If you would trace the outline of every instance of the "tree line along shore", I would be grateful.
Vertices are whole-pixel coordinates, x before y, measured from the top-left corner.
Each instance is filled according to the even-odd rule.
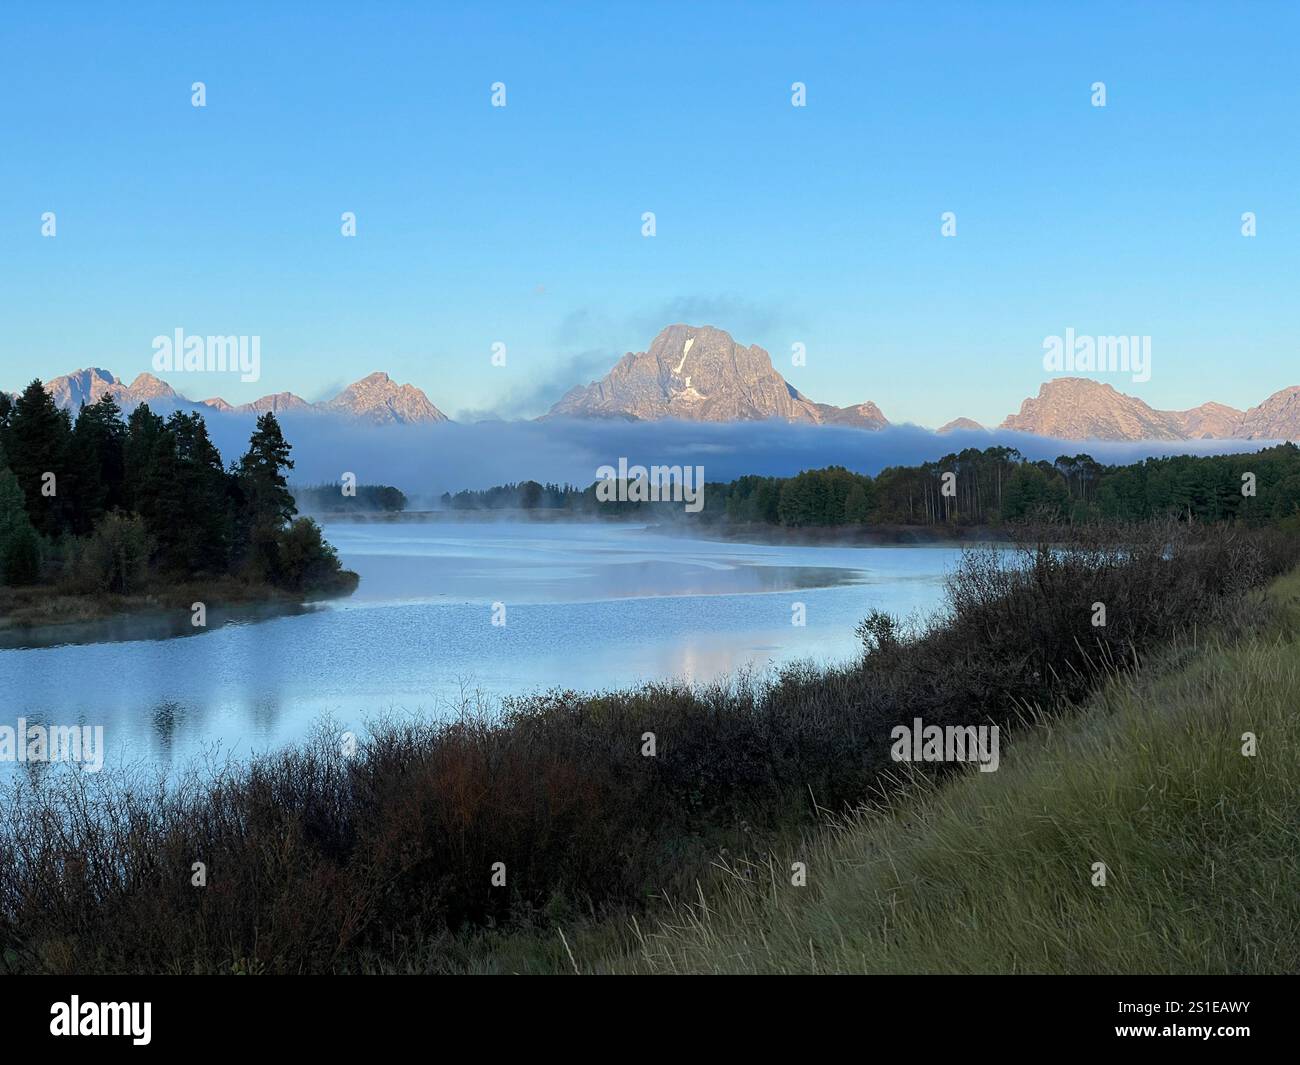
[[[82,407],[76,417],[58,408],[38,380],[13,400],[0,393],[0,617],[7,626],[87,620],[127,610],[190,609],[196,598],[208,605],[345,594],[356,586],[356,576],[344,570],[314,520],[299,516],[285,476],[294,467],[290,448],[273,413],[259,416],[246,452],[227,470],[200,414],[176,412],[164,419],[142,403],[125,418],[112,395]]]
[[[970,529],[993,531],[1028,524],[1130,523],[1168,517],[1206,523],[1231,522],[1250,527],[1280,525],[1300,531],[1300,446],[1284,443],[1250,453],[1152,458],[1125,465],[1105,465],[1084,454],[1032,461],[1012,447],[969,448],[920,465],[887,467],[873,477],[838,466],[807,470],[790,477],[746,475],[729,482],[706,482],[701,511],[692,514],[672,500],[597,500],[597,483],[584,487],[527,481],[441,495],[442,508],[459,513],[515,511],[598,517],[638,517],[692,528],[761,531],[764,527],[807,534],[831,530],[865,536],[960,536]]]

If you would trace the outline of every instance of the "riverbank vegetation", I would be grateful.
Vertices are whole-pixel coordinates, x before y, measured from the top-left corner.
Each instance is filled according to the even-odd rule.
[[[1103,465],[1086,454],[1059,457],[1054,461],[1031,461],[1013,447],[970,448],[923,465],[885,468],[875,478],[838,467],[804,471],[793,477],[744,476],[730,482],[705,484],[703,511],[686,514],[680,502],[598,501],[594,484],[584,489],[526,481],[479,491],[463,491],[441,497],[444,508],[461,511],[566,511],[591,518],[639,516],[657,521],[759,530],[765,527],[796,530],[885,531],[893,535],[910,528],[957,534],[969,529],[992,530],[1032,522],[1071,525],[1138,522],[1168,518],[1206,523],[1233,522],[1252,527],[1280,524],[1300,533],[1300,448],[1290,442],[1248,454],[1154,458],[1127,465]]]
[[[206,603],[347,593],[355,586],[356,576],[345,571],[313,520],[298,517],[284,474],[293,467],[291,449],[272,413],[259,418],[245,454],[227,471],[199,413],[175,412],[165,419],[141,404],[125,419],[112,395],[83,407],[75,419],[59,408],[37,380],[14,401],[0,393],[0,624],[15,625],[90,619],[121,610],[176,606],[178,592],[207,588]]]
[[[753,876],[756,882],[720,909],[763,905],[769,867],[788,875],[791,843],[830,817],[854,817],[863,802],[901,801],[923,788],[965,788],[990,829],[1034,830],[1071,863],[1019,869],[1013,882],[988,881],[988,899],[1014,899],[1026,878],[1069,899],[1096,859],[1114,861],[1117,900],[1124,900],[1131,828],[1113,825],[1120,849],[1097,849],[1106,839],[1069,835],[1084,802],[1014,811],[1006,803],[1035,798],[993,773],[964,774],[953,762],[914,763],[906,780],[891,755],[893,729],[900,724],[1003,727],[1015,738],[1120,684],[1145,684],[1165,655],[1191,665],[1206,632],[1270,641],[1277,614],[1257,590],[1300,561],[1296,538],[1280,532],[1168,523],[1112,529],[1078,528],[1068,544],[1030,538],[1016,552],[970,551],[950,580],[945,611],[923,623],[872,615],[862,626],[863,657],[839,669],[792,667],[771,678],[740,677],[701,689],[666,683],[595,696],[553,692],[510,701],[499,712],[466,711],[451,722],[382,722],[357,746],[323,731],[312,744],[241,764],[198,770],[171,786],[127,774],[35,773],[13,779],[0,802],[0,956],[13,972],[313,972],[591,967],[596,943],[632,968],[727,968],[725,950],[710,954],[686,933],[705,922],[722,879]],[[937,908],[961,859],[940,836],[929,867],[918,857],[904,907]],[[1127,783],[1163,810],[1194,782],[1173,782],[1156,762],[1138,760]],[[1103,827],[1142,797],[1126,793],[1100,801],[1094,823]],[[1034,857],[1033,838],[982,839],[986,851],[1008,846]],[[1020,968],[1066,966],[1071,954],[1023,957]],[[834,947],[834,917],[806,910],[807,921],[822,921],[824,951]],[[825,845],[811,851],[810,877],[828,883]],[[634,927],[651,937],[627,958],[619,954]],[[1182,853],[1157,847],[1146,860],[1153,871]],[[1257,805],[1256,834],[1273,832],[1267,806]],[[1054,924],[1025,941],[1052,950]],[[757,946],[736,967],[768,966]],[[670,900],[701,899],[707,909],[693,914]],[[982,867],[994,878],[1011,872],[989,856]],[[852,962],[850,955],[826,955],[826,967]],[[877,934],[868,922],[843,936]]]
[[[1246,633],[1209,629],[1187,633],[1145,668],[1111,678],[1074,718],[1044,718],[1020,731],[998,774],[965,776],[939,788],[924,780],[791,841],[759,864],[730,863],[705,896],[684,896],[666,919],[639,935],[571,944],[588,969],[660,973],[942,973],[1183,974],[1294,973],[1300,950],[1300,698],[1300,572],[1274,582]],[[792,889],[787,869],[802,860],[810,870],[805,889]],[[551,944],[537,941],[532,957],[552,955]]]

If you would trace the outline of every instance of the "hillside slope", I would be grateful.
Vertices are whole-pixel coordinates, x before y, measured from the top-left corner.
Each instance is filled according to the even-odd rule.
[[[639,958],[616,967],[655,972],[1086,973],[1293,972],[1300,953],[1300,593],[1300,574],[1294,573],[1271,587],[1278,614],[1273,627],[1230,644],[1217,639],[1172,654],[1168,662],[1111,683],[1081,716],[1033,727],[1005,748],[999,772],[967,775],[824,831],[771,868],[738,870],[726,889],[677,910],[677,918],[643,938]],[[807,862],[807,887],[790,887],[789,862]],[[1242,755],[1242,736],[1249,731],[1259,738],[1255,757]],[[1108,865],[1107,886],[1092,886],[1094,862]]]

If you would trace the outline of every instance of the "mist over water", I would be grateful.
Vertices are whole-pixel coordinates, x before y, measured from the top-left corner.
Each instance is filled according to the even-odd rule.
[[[590,485],[598,467],[626,456],[630,463],[703,466],[707,481],[729,481],[743,475],[790,476],[803,470],[837,464],[873,476],[885,467],[932,461],[969,447],[1013,446],[1034,461],[1087,452],[1100,462],[1122,464],[1160,455],[1246,453],[1269,446],[1270,442],[1233,440],[1120,442],[1061,440],[1008,431],[958,431],[942,434],[903,424],[874,432],[844,427],[791,424],[780,421],[716,423],[551,419],[543,421],[492,421],[469,424],[439,423],[374,427],[317,415],[280,415],[296,464],[294,483],[337,483],[343,471],[355,473],[361,483],[393,484],[406,492],[417,506],[431,504],[442,492],[481,488],[523,480]],[[244,451],[254,420],[243,416],[215,415],[208,418],[213,438],[229,462]]]

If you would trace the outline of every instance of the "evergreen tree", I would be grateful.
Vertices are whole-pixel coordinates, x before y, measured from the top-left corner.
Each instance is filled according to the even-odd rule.
[[[13,401],[9,394],[0,389],[0,468],[6,465],[3,456],[8,443],[8,435],[14,406]]]
[[[204,420],[200,414],[175,412],[168,420],[166,428],[175,446],[175,472],[165,496],[166,508],[174,514],[172,530],[166,541],[167,565],[187,574],[225,572],[230,562],[234,525],[229,475],[225,472],[219,452],[209,437]]]
[[[819,479],[810,471],[806,471],[784,481],[781,488],[778,506],[778,515],[782,525],[797,527],[821,524],[823,509],[823,487]]]
[[[130,415],[124,447],[124,470],[123,493],[126,509],[138,514],[143,519],[147,535],[155,545],[160,559],[165,559],[175,538],[178,504],[176,497],[177,446],[175,437],[167,428],[162,418],[152,412],[146,404],[141,404]]]
[[[867,490],[864,484],[858,483],[851,488],[845,503],[845,521],[850,524],[863,524],[867,522],[869,517],[871,506]]]
[[[273,413],[268,412],[259,416],[247,451],[240,460],[235,471],[241,505],[239,540],[245,547],[245,557],[253,575],[261,579],[275,581],[279,571],[278,545],[281,532],[296,513],[296,506],[287,485],[285,471],[292,469],[291,450]]]
[[[24,494],[27,513],[36,531],[48,536],[59,536],[68,525],[68,460],[71,432],[70,420],[66,412],[60,411],[38,378],[31,382],[19,397],[10,416],[6,444],[10,466]],[[50,484],[52,491],[42,491]]]
[[[82,407],[72,433],[69,494],[73,529],[79,536],[89,533],[106,513],[123,505],[124,486],[124,449],[128,430],[115,397],[107,394],[94,404]]]
[[[24,494],[14,474],[8,469],[0,469],[0,584],[23,585],[35,583],[40,574],[41,552],[40,542],[26,511]]]
[[[283,587],[296,592],[303,592],[327,587],[338,581],[341,566],[335,549],[325,539],[319,526],[311,518],[297,518],[281,534],[278,541],[278,581]]]
[[[1030,519],[1041,520],[1060,520],[1067,511],[1069,498],[1064,479],[1047,463],[1038,464],[1026,463],[1016,468],[1009,479],[1005,489],[1003,512],[1004,518],[1011,521]]]

